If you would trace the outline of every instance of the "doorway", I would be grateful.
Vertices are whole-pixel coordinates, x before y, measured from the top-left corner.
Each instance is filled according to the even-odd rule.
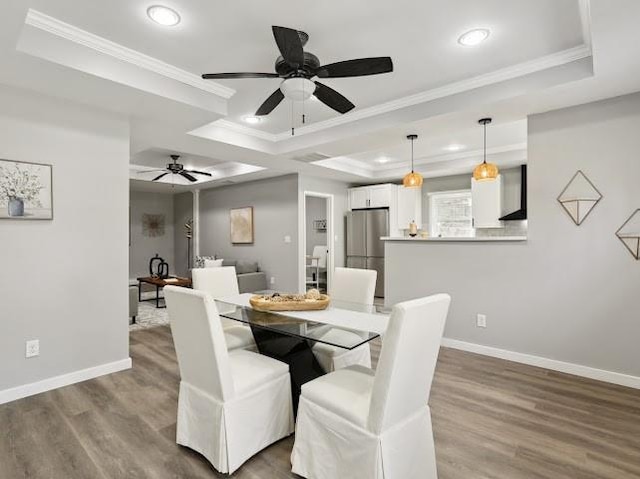
[[[302,262],[304,266],[304,291],[311,289],[317,289],[324,294],[330,291],[333,272],[334,259],[333,236],[333,195],[313,192],[304,192],[303,217],[304,221],[303,234],[303,255]]]

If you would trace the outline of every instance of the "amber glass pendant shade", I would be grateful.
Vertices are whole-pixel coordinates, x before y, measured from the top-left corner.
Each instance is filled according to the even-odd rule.
[[[474,169],[473,176],[474,179],[479,181],[482,180],[492,180],[496,179],[499,173],[498,167],[495,164],[483,162]]]
[[[403,186],[408,188],[419,187],[423,186],[423,178],[421,174],[414,172],[413,164],[414,160],[414,149],[413,147],[414,141],[419,137],[415,134],[411,134],[406,137],[411,141],[411,172],[404,176],[403,181]]]
[[[404,176],[403,181],[403,187],[421,187],[423,184],[423,177],[419,173],[411,172]]]
[[[487,163],[486,158],[486,152],[487,148],[486,143],[486,126],[492,122],[492,118],[483,118],[478,121],[479,124],[483,125],[484,134],[483,162],[475,168],[473,172],[473,178],[478,181],[487,180],[494,180],[498,177],[499,173],[499,169],[496,165],[491,163]]]

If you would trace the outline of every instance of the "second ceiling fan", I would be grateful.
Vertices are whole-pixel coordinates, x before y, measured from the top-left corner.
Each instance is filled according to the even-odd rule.
[[[275,73],[259,73],[251,72],[229,73],[211,73],[202,75],[202,79],[282,78],[283,80],[279,88],[271,94],[255,113],[256,117],[267,115],[275,109],[285,97],[295,101],[304,101],[313,95],[323,103],[339,113],[343,114],[353,109],[355,105],[342,95],[331,88],[317,81],[311,81],[313,77],[324,78],[340,78],[365,76],[393,72],[393,64],[390,57],[381,57],[365,58],[343,61],[325,65],[321,65],[317,56],[309,52],[305,52],[303,48],[309,37],[307,33],[289,28],[277,26],[272,26],[273,35],[281,55],[275,61]]]

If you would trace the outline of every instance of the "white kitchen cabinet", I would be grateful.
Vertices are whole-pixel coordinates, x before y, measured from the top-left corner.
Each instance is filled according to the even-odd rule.
[[[363,209],[368,207],[369,194],[366,188],[354,188],[349,190],[349,203],[350,209]]]
[[[387,184],[377,185],[368,187],[369,195],[369,207],[374,208],[391,207],[391,199],[392,189],[393,185]]]
[[[500,175],[494,180],[483,180],[479,181],[471,179],[473,228],[499,228],[503,227],[502,223],[499,219],[502,214],[502,209],[501,200],[502,196],[501,187],[501,177]]]
[[[414,221],[419,229],[422,228],[422,188],[406,188],[400,185],[397,189],[397,195],[398,199],[397,204],[397,229],[402,230],[409,229],[410,222]]]
[[[391,208],[392,204],[392,195],[395,191],[396,185],[390,184],[384,184],[380,185],[377,185],[353,188],[349,189],[349,207],[352,211],[354,209],[375,208]]]

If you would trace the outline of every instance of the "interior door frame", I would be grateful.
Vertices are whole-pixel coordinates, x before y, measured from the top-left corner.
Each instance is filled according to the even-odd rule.
[[[333,282],[335,250],[334,215],[334,195],[331,194],[304,190],[302,197],[302,224],[300,225],[302,241],[299,250],[299,257],[301,260],[301,267],[299,273],[299,292],[306,292],[306,244],[307,240],[306,229],[307,214],[306,209],[306,201],[307,197],[312,197],[321,198],[326,200],[327,232],[327,246],[328,250],[327,259],[327,290],[330,295]]]

